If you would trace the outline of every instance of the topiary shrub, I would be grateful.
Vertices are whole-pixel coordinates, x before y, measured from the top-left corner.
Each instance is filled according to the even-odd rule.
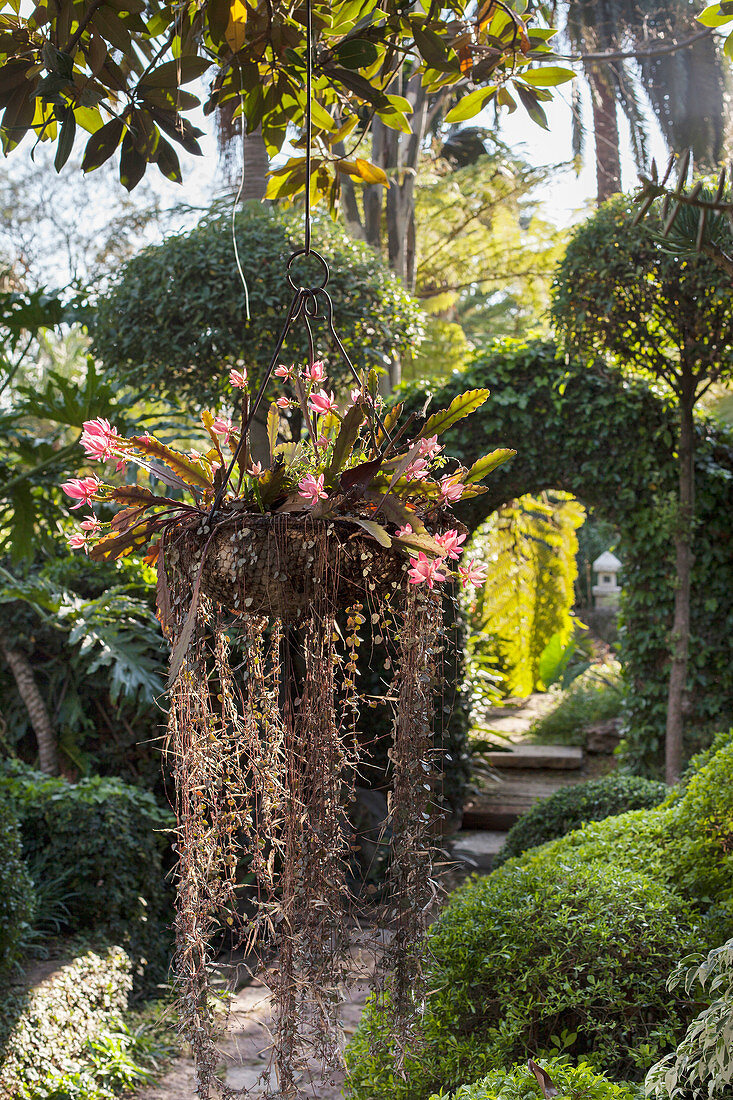
[[[395,1071],[389,1017],[373,998],[347,1051],[351,1100],[372,1100],[383,1095],[398,1100],[423,1100],[438,1088],[450,1089],[526,1055],[566,1048],[594,1066],[627,1078],[640,1075],[654,1059],[673,1047],[692,1012],[684,992],[672,999],[665,990],[667,971],[687,946],[698,943],[694,911],[674,890],[644,874],[617,867],[608,848],[604,860],[561,859],[547,847],[502,867],[487,878],[471,881],[457,891],[428,934],[426,946],[427,987],[430,991],[414,1054],[406,1058],[404,1079]]]
[[[562,1100],[636,1100],[639,1094],[637,1090],[626,1085],[614,1083],[604,1076],[597,1074],[587,1062],[581,1062],[575,1067],[563,1059],[539,1059],[537,1063],[550,1077]],[[526,1064],[516,1064],[507,1070],[496,1070],[477,1082],[465,1085],[455,1093],[437,1092],[429,1100],[441,1100],[449,1095],[456,1100],[542,1100],[542,1092],[535,1076]]]
[[[30,930],[35,908],[32,882],[22,859],[22,849],[18,822],[9,805],[0,799],[0,976],[6,976],[19,957],[21,943]]]
[[[629,810],[650,808],[659,804],[669,795],[669,789],[664,783],[633,776],[612,774],[591,781],[562,789],[537,803],[521,817],[510,830],[503,846],[496,858],[495,866],[525,851],[568,833],[589,821],[598,821]]]
[[[162,860],[166,829],[172,825],[171,815],[159,807],[151,794],[114,778],[93,777],[74,784],[38,773],[16,761],[5,762],[0,769],[0,794],[8,800],[19,817],[24,858],[41,874],[44,867],[55,873],[66,872],[68,931],[93,931],[121,945],[133,957],[138,984],[159,981],[167,968],[169,938],[165,930],[172,917],[169,909]]]

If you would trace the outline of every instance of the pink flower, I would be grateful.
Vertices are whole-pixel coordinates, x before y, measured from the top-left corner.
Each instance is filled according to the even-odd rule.
[[[90,534],[98,534],[101,529],[101,524],[97,517],[92,514],[80,523],[81,530]]]
[[[403,475],[407,481],[416,480],[422,480],[427,477],[429,471],[427,460],[418,457],[405,468]]]
[[[428,588],[433,589],[435,581],[441,582],[447,580],[447,575],[438,571],[444,559],[429,560],[424,553],[420,552],[417,558],[411,558],[412,567],[408,572],[409,583],[414,584],[427,583]]]
[[[198,452],[193,450],[188,453],[188,457],[191,461],[195,462],[199,462],[203,456]]]
[[[459,566],[458,571],[462,580],[462,586],[465,588],[469,583],[473,585],[483,584],[487,577],[487,568],[481,565],[477,565],[474,559],[470,559],[466,567]]]
[[[68,545],[71,549],[84,549],[87,554],[89,553],[89,546],[88,537],[83,534],[73,534],[67,539]]]
[[[396,529],[395,536],[399,538],[404,537],[413,533],[413,528],[409,523],[403,526]]]
[[[374,404],[371,395],[367,392],[362,391],[361,389],[356,388],[350,391],[351,404],[355,404],[360,400],[362,400],[368,404]]]
[[[292,401],[286,397],[282,396],[277,399],[276,403],[279,408],[283,409],[287,409],[292,407]]]
[[[72,510],[76,510],[86,504],[90,504],[101,483],[96,476],[91,475],[82,479],[71,479],[61,485],[61,489],[69,496],[80,501],[77,505],[72,506]]]
[[[463,492],[463,486],[456,480],[455,475],[442,478],[440,482],[440,500],[442,503],[449,502],[455,502],[461,499]]]
[[[99,461],[106,461],[112,458],[115,453],[114,449],[119,439],[117,432],[113,429],[108,420],[102,418],[84,422],[80,443],[89,457]]]
[[[262,466],[260,462],[256,462],[251,465],[247,471],[248,474],[253,477],[259,477],[262,472]]]
[[[323,361],[317,360],[304,369],[303,374],[304,379],[313,383],[323,383],[326,379],[326,375]]]
[[[118,473],[123,471],[126,469],[127,463],[125,459],[120,459],[115,466],[115,472]]]
[[[222,435],[226,444],[229,440],[229,438],[234,429],[232,421],[230,418],[220,415],[215,418],[212,424],[212,430],[216,433]]]
[[[444,449],[443,446],[437,444],[437,434],[430,437],[419,440],[419,451],[420,455],[426,458],[431,458],[438,454]]]
[[[320,499],[328,499],[324,487],[324,475],[322,474],[316,478],[312,474],[308,474],[298,483],[299,495],[305,499],[309,500],[311,507],[314,507]]]
[[[331,412],[338,411],[333,392],[329,395],[325,390],[321,390],[316,393],[310,395],[308,408],[313,412],[323,414]]]
[[[465,534],[459,535],[458,530],[452,529],[444,533],[435,536],[435,541],[442,547],[445,552],[445,557],[449,559],[457,560],[463,551],[461,544],[467,539]]]
[[[288,367],[282,364],[280,364],[274,371],[274,376],[284,379],[292,379],[293,375],[293,367]]]
[[[229,376],[229,381],[232,386],[236,388],[242,388],[246,387],[248,379],[246,370],[240,372],[235,369],[231,369]]]

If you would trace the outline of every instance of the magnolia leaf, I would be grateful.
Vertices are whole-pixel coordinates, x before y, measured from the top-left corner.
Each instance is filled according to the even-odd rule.
[[[240,0],[232,0],[229,11],[229,18],[225,33],[225,38],[233,53],[237,53],[245,46],[246,36],[246,25],[248,14],[247,4]]]
[[[464,484],[469,484],[480,481],[480,480],[517,453],[514,449],[497,449],[474,462],[463,479]]]
[[[388,186],[388,177],[382,168],[367,161],[361,158],[356,158],[355,163],[360,178],[370,184],[380,184]]]
[[[549,1074],[541,1067],[530,1058],[527,1063],[528,1067],[534,1075],[539,1085],[545,1100],[550,1100],[555,1097],[560,1096],[560,1090],[554,1084]]]
[[[119,118],[113,118],[94,133],[87,142],[82,162],[82,168],[85,172],[90,171],[98,167],[111,157],[118,146],[125,130],[123,121]]]
[[[556,66],[544,66],[522,71],[518,74],[521,80],[530,85],[540,87],[552,87],[567,82],[575,77],[573,70]]]
[[[160,460],[189,487],[193,486],[209,490],[212,490],[212,483],[200,463],[193,461],[183,454],[173,450],[151,436],[145,437],[133,437],[132,441],[137,449],[146,455]]]
[[[339,473],[350,456],[359,433],[359,429],[364,418],[364,407],[360,404],[355,404],[349,408],[342,420],[338,434],[334,443],[330,461],[325,473],[325,478],[328,483]]]
[[[274,465],[280,421],[279,411],[276,402],[272,402],[268,411],[267,418],[267,432],[270,454],[270,463]]]
[[[714,3],[703,10],[700,14],[696,16],[697,21],[707,27],[714,28],[721,26],[733,21],[733,12],[726,11],[726,7],[720,3]]]
[[[346,517],[352,522],[360,526],[378,542],[382,546],[386,548],[391,548],[392,544],[392,539],[386,529],[374,521],[351,516]]]
[[[458,396],[451,402],[448,408],[435,413],[430,417],[417,437],[419,439],[441,434],[458,421],[478,409],[488,398],[490,391],[486,389],[475,389]]]
[[[445,118],[445,123],[453,123],[467,120],[473,117],[481,111],[495,94],[496,85],[478,89],[462,97],[456,106],[449,111]]]

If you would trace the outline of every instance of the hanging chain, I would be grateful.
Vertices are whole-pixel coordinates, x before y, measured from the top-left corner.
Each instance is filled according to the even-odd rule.
[[[304,224],[304,246],[293,251],[286,264],[286,279],[294,293],[273,355],[243,424],[240,438],[214,499],[209,518],[213,518],[229,485],[234,468],[246,443],[251,425],[262,401],[288,335],[296,319],[301,318],[306,324],[311,362],[314,358],[313,343],[310,321],[323,320],[341,358],[362,391],[364,384],[334,327],[332,299],[326,289],[330,274],[327,262],[322,255],[311,247],[312,111],[312,92],[314,39],[312,23],[312,0],[306,0],[306,97],[305,110],[306,174]],[[293,278],[291,271],[293,263],[301,257],[313,257],[322,267],[320,285],[304,287]],[[372,422],[372,436],[376,447],[375,424],[381,432],[384,447],[389,447],[392,441],[372,398],[367,397],[367,415]]]

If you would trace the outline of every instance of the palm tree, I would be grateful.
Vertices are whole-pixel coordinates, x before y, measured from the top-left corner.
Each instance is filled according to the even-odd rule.
[[[687,0],[574,0],[567,7],[565,34],[573,52],[580,54],[591,93],[596,149],[596,169],[599,203],[620,189],[620,161],[617,111],[620,107],[629,122],[634,156],[640,168],[646,158],[647,131],[644,101],[650,106],[672,151],[692,148],[697,163],[704,167],[718,163],[723,139],[725,108],[725,70],[711,34],[705,34],[694,20],[698,7]],[[674,50],[674,43],[694,38],[687,46]],[[604,60],[602,54],[614,55]]]

